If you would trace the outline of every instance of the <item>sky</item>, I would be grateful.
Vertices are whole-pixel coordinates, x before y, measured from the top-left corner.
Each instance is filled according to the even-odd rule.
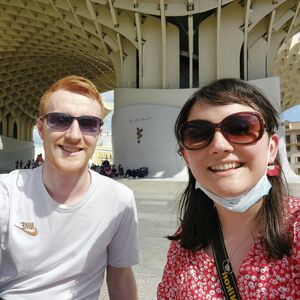
[[[287,110],[282,113],[282,118],[283,120],[287,120],[293,122],[299,122],[300,120],[300,105],[297,105]]]
[[[111,120],[113,113],[113,111],[112,111],[105,117],[103,121],[104,121],[104,126],[103,131],[106,132],[111,133]],[[113,103],[114,103],[114,91],[112,90],[101,94],[102,98],[104,102]]]

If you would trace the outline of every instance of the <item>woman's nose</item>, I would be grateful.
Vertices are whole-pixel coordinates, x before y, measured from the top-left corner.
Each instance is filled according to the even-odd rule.
[[[223,134],[220,129],[216,129],[212,140],[210,144],[208,145],[212,153],[227,152],[231,152],[233,149],[233,147],[231,143],[227,140]]]

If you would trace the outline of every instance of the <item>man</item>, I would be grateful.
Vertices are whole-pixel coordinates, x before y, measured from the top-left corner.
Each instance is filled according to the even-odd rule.
[[[32,170],[18,170],[0,176],[0,296],[4,299],[57,299],[61,300],[74,299],[98,299],[105,271],[107,271],[107,283],[110,299],[137,299],[137,294],[135,281],[131,266],[138,263],[137,228],[136,206],[132,191],[123,185],[88,169],[88,162],[94,151],[103,123],[100,118],[103,112],[103,105],[100,95],[93,83],[86,79],[78,76],[69,76],[54,83],[42,96],[40,104],[40,116],[36,123],[44,146],[45,158],[42,166]]]

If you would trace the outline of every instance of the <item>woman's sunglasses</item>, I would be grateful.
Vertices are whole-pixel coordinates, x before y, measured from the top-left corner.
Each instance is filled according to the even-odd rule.
[[[230,143],[248,145],[246,144],[251,144],[261,139],[266,129],[262,116],[258,113],[254,112],[239,112],[230,115],[225,118],[219,123],[215,123],[205,120],[193,120],[186,123],[180,128],[179,134],[180,144],[185,148],[191,150],[199,150],[209,145],[213,138],[217,128],[221,131],[223,135]]]
[[[100,118],[93,116],[83,116],[75,117],[68,114],[63,113],[59,112],[55,112],[51,113],[49,113],[39,118],[43,119],[47,119],[46,120],[48,127],[59,131],[64,131],[68,129],[69,129],[75,118],[78,121],[80,129],[83,133],[90,134],[94,134],[100,132],[101,127],[103,126],[103,122]]]

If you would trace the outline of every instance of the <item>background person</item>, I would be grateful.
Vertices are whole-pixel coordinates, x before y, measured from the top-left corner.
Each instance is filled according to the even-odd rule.
[[[171,242],[162,280],[158,287],[158,299],[208,299],[223,299],[227,292],[227,299],[300,299],[300,225],[299,200],[285,195],[283,178],[281,173],[278,152],[277,119],[277,112],[263,94],[248,83],[235,79],[224,79],[216,81],[196,92],[184,105],[176,121],[175,132],[179,146],[179,151],[188,166],[189,176],[189,183],[181,198],[180,211],[181,224],[177,232],[169,238]],[[219,259],[224,252],[224,260]],[[215,261],[220,261],[217,269]]]
[[[119,164],[118,167],[118,171],[117,175],[120,176],[124,176],[124,169],[122,165],[123,164]]]
[[[44,146],[45,158],[41,167],[30,170],[18,170],[0,176],[0,296],[4,299],[86,299],[98,299],[105,272],[107,270],[107,282],[110,299],[137,299],[137,294],[135,281],[131,266],[138,263],[137,228],[137,219],[135,202],[133,192],[123,185],[88,169],[88,162],[94,151],[103,123],[100,118],[103,113],[103,104],[99,93],[93,83],[86,79],[78,76],[69,76],[54,83],[42,96],[40,104],[40,116],[36,123]]]

